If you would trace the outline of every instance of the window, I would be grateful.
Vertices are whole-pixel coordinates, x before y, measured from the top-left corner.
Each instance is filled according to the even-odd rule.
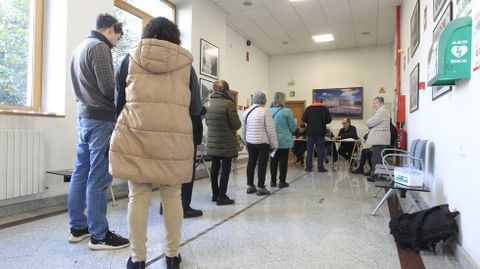
[[[43,8],[44,0],[4,0],[0,6],[0,109],[11,110],[15,109],[19,110],[40,111],[41,107],[42,63]]]
[[[123,23],[123,27],[124,35],[113,51],[113,56],[114,66],[117,67],[124,57],[135,45],[141,38],[143,28],[153,17],[163,16],[175,22],[175,13],[176,9],[175,5],[165,0],[115,0],[114,15],[119,21]]]

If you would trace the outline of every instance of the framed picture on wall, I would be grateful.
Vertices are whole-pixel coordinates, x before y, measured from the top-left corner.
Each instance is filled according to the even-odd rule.
[[[219,78],[219,48],[207,41],[201,38],[200,47],[200,74],[217,79]]]
[[[200,86],[201,98],[202,104],[208,103],[210,94],[213,92],[213,85],[214,81],[209,80],[201,78],[200,79]]]
[[[344,88],[338,88],[316,89],[312,89],[312,98],[313,102],[317,102],[323,100],[324,105],[328,108],[333,118],[334,117],[348,117],[356,119],[363,119],[363,87],[346,87]]]
[[[433,0],[433,19],[435,22],[438,16],[439,16],[441,11],[443,7],[447,1],[448,0]]]
[[[445,27],[453,18],[452,4],[451,1],[440,18],[435,28],[434,27],[432,43],[435,43],[439,38],[442,32]]]
[[[419,104],[419,86],[418,88],[419,82],[419,63],[417,63],[417,64],[410,74],[409,94],[410,98],[410,113],[414,112],[414,111],[418,110]]]
[[[411,14],[410,25],[410,41],[411,53],[410,57],[413,57],[417,49],[420,42],[420,23],[419,18],[420,20],[419,0],[415,1],[415,6],[412,16]]]

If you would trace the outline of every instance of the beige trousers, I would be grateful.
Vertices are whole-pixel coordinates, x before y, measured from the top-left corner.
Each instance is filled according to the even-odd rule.
[[[128,225],[129,229],[129,237],[132,253],[131,257],[134,262],[142,261],[146,261],[147,247],[146,249],[147,235],[148,214],[152,191],[152,184],[138,183],[129,181]],[[181,236],[181,231],[183,219],[183,212],[181,200],[181,185],[173,186],[160,185],[160,194],[163,206],[163,214],[165,227],[166,241],[166,248],[165,252],[168,257],[178,256]]]

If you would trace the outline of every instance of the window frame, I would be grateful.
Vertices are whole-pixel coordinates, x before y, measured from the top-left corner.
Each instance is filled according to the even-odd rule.
[[[115,0],[113,5],[135,16],[140,18],[143,22],[143,26],[147,26],[146,25],[150,20],[154,18],[154,17],[142,10],[132,5],[124,0]],[[173,22],[176,23],[176,5],[171,2],[167,0],[158,0],[160,1],[172,8],[173,18]]]
[[[30,106],[14,106],[10,105],[0,104],[0,110],[4,110],[10,112],[14,110],[41,112],[42,106],[42,73],[43,51],[43,33],[44,11],[44,0],[34,0],[33,9],[34,14],[33,31],[34,31],[33,38],[33,52],[32,59],[27,59],[32,61],[31,70],[28,71],[32,73],[31,74],[32,84],[30,89],[27,88],[27,91],[31,91],[31,95]]]

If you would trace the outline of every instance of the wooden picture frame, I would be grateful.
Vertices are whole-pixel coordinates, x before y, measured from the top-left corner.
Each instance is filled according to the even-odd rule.
[[[220,78],[219,77],[219,48],[207,41],[201,38],[200,43],[200,74],[216,79]]]
[[[410,41],[411,53],[410,57],[413,57],[419,45],[420,41],[420,17],[419,0],[418,0],[416,1],[415,2],[415,7],[411,16],[410,21]]]
[[[345,87],[343,88],[337,88],[315,89],[312,90],[312,98],[313,102],[319,101],[319,99],[322,99],[324,104],[329,110],[332,117],[339,118],[348,117],[354,119],[363,119],[363,87]]]
[[[417,63],[417,64],[410,74],[409,94],[410,104],[410,113],[414,112],[414,111],[418,110],[419,106],[419,63]]]

